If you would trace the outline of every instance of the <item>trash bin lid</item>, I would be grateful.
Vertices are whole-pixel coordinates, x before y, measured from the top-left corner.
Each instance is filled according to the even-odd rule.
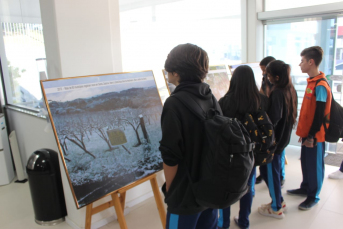
[[[29,157],[27,165],[27,169],[37,171],[44,171],[50,169],[50,163],[48,155],[47,156],[48,152],[42,151],[36,151]]]

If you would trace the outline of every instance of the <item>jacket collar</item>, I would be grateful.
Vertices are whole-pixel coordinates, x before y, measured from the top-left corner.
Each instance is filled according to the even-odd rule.
[[[316,82],[318,80],[322,78],[325,78],[325,74],[321,71],[320,70],[320,75],[318,75],[312,78],[308,78],[307,81],[308,83],[312,82]]]

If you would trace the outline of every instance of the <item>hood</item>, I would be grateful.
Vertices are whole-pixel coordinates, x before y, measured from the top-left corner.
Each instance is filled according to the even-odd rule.
[[[189,82],[182,82],[177,86],[172,94],[177,93],[180,91],[186,91],[192,94],[198,98],[202,100],[207,100],[212,99],[212,93],[209,85],[205,83]]]

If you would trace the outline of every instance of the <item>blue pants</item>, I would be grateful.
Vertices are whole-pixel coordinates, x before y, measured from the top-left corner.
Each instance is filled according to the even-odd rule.
[[[314,198],[317,203],[320,200],[319,196],[322,186],[324,178],[324,164],[325,146],[325,142],[318,142],[317,145],[312,148],[309,148],[305,146],[302,146],[301,151],[301,166],[302,170],[303,178],[300,188],[307,190],[307,197]]]
[[[281,154],[281,175],[280,179],[283,180],[285,179],[285,150],[283,150]]]
[[[208,209],[204,211],[196,214],[190,215],[182,215],[172,214],[168,212],[167,213],[167,222],[166,229],[217,229],[218,214],[218,210],[216,209]]]
[[[340,171],[343,172],[343,160],[340,167]]]
[[[249,191],[240,199],[239,223],[242,227],[249,227],[249,216],[251,212],[252,201],[253,199],[253,191],[255,183],[256,171],[256,167],[254,167],[250,175],[248,182],[248,184],[250,187]],[[230,226],[230,215],[231,211],[229,206],[228,208],[222,209],[219,210],[219,214],[218,227],[221,228],[229,228]]]
[[[266,183],[268,187],[270,195],[272,199],[272,203],[271,206],[274,211],[279,211],[282,207],[281,203],[283,202],[283,197],[281,191],[281,179],[280,181],[281,173],[281,154],[274,154],[274,157],[272,162],[266,165],[260,166],[260,170],[262,177]]]
[[[281,173],[280,180],[285,180],[285,150],[283,150],[281,154]],[[253,189],[253,194],[255,197],[255,189]],[[260,172],[261,175],[261,170],[259,170]]]

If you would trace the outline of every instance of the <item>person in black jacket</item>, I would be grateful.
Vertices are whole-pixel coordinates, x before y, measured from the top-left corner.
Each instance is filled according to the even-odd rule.
[[[261,69],[263,78],[262,79],[261,85],[260,92],[268,97],[269,97],[271,91],[273,87],[273,84],[271,84],[267,77],[266,68],[268,64],[272,61],[276,60],[275,58],[271,56],[267,56],[261,60],[259,64]],[[256,178],[256,182],[254,183],[258,184],[262,182],[262,180],[263,180],[261,175],[260,175]],[[283,166],[283,170],[284,172],[284,168]],[[282,179],[283,181],[283,177],[281,177]]]
[[[266,69],[267,65],[271,62],[277,59],[271,56],[267,56],[260,61],[260,64],[259,64],[263,75],[260,92],[269,97],[274,85],[269,81],[267,76]],[[280,176],[281,182],[281,186],[283,186],[285,182],[285,149],[281,154],[281,172]],[[262,182],[262,177],[260,174],[256,179],[256,184],[258,184]]]
[[[219,100],[219,103],[223,112],[223,115],[232,118],[236,118],[240,120],[244,117],[246,113],[252,113],[257,112],[260,108],[264,111],[268,111],[268,97],[260,93],[257,88],[253,71],[248,65],[241,65],[233,73],[229,90],[224,97]],[[251,210],[256,173],[256,168],[254,167],[249,177],[248,184],[250,186],[249,190],[240,200],[240,206],[239,217],[234,218],[235,223],[241,228],[249,228],[249,217]],[[230,207],[219,210],[219,215],[218,228],[229,228],[230,224]]]
[[[174,91],[166,101],[163,108],[161,120],[162,134],[162,139],[160,142],[160,150],[162,155],[164,172],[166,181],[162,188],[167,206],[167,224],[166,229],[186,228],[189,229],[217,229],[218,209],[208,209],[198,204],[195,199],[191,186],[190,179],[197,181],[200,171],[200,162],[204,137],[203,125],[200,119],[197,117],[173,95],[182,91],[196,97],[202,102],[202,106],[209,109],[213,107],[212,94],[208,84],[202,83],[209,69],[209,60],[206,52],[198,46],[190,44],[183,44],[177,46],[171,50],[165,62],[165,69],[168,73],[168,82],[177,86]]]
[[[281,174],[281,154],[287,145],[289,144],[291,132],[296,121],[297,113],[297,94],[292,83],[290,76],[290,66],[279,60],[275,60],[268,64],[266,70],[269,81],[274,85],[269,98],[270,102],[270,106],[268,112],[268,114],[274,126],[275,134],[275,139],[277,144],[272,163],[267,164],[260,167],[261,175],[268,186],[272,202],[269,204],[265,204],[258,208],[259,213],[263,215],[281,219],[284,218],[284,212],[286,208],[286,205],[282,196],[281,191],[280,172]]]

